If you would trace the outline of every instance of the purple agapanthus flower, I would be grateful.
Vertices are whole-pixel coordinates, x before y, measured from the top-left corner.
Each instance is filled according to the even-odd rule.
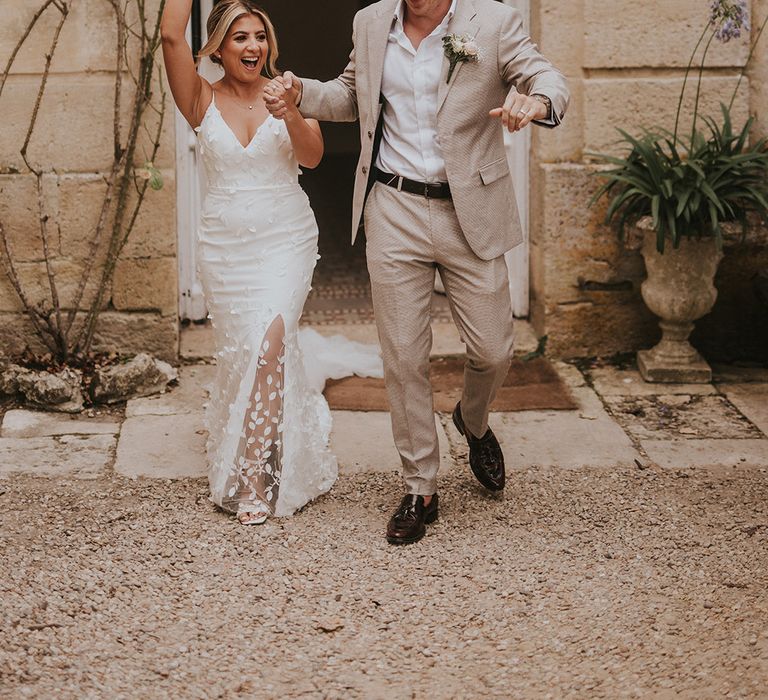
[[[710,24],[715,30],[715,37],[723,43],[741,36],[741,31],[750,31],[747,0],[712,0],[710,7]]]

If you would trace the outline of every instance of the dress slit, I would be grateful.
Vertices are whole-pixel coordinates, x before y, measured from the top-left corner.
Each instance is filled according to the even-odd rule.
[[[256,358],[253,384],[250,390],[235,458],[234,470],[227,490],[232,500],[229,505],[230,510],[236,510],[239,504],[264,503],[274,513],[279,493],[283,458],[283,408],[285,389],[285,325],[282,315],[277,315],[262,338]]]

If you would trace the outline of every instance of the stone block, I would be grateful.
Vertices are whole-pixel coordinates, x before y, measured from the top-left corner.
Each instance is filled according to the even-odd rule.
[[[42,303],[46,308],[52,308],[52,295],[45,263],[18,263],[16,269],[20,284],[28,300],[34,306]],[[84,271],[82,262],[58,259],[51,262],[51,266],[54,276],[58,298],[62,309],[71,309]],[[22,309],[21,303],[7,276],[0,272],[0,311],[18,311]],[[87,284],[81,302],[81,308],[86,308],[94,301],[99,281],[98,270],[95,270]],[[110,295],[108,291],[104,298],[102,309],[108,304]]]
[[[340,473],[347,474],[374,472],[394,472],[399,474],[401,469],[401,461],[393,441],[390,414],[381,412],[332,411],[333,425],[330,442],[331,450],[338,460]],[[441,458],[441,472],[450,469],[453,465],[448,437],[437,415],[435,419]]]
[[[38,336],[28,316],[18,313],[0,313],[0,352],[10,357],[18,357],[27,350],[35,354],[47,353],[47,349]],[[0,285],[4,278],[0,275]],[[2,299],[2,293],[0,293],[0,299]]]
[[[182,366],[179,370],[178,386],[171,387],[162,395],[129,400],[126,406],[126,417],[132,417],[148,415],[174,415],[202,412],[208,396],[208,387],[215,381],[216,371],[216,366],[206,364]]]
[[[162,170],[163,188],[158,191],[148,190],[144,199],[133,230],[122,253],[122,257],[127,258],[172,257],[176,255],[177,245],[176,210],[176,186],[174,170]]]
[[[46,412],[15,409],[6,412],[2,420],[0,431],[0,438],[38,438],[65,435],[117,435],[120,430],[120,423],[114,420],[113,416],[105,415],[90,417],[79,415],[64,416]]]
[[[0,175],[0,222],[3,226],[14,261],[21,262],[31,262],[44,260],[44,253],[36,179],[35,175]],[[55,176],[43,176],[43,215],[52,217],[53,221],[47,227],[47,238],[51,254],[55,255],[59,248],[59,235],[55,220],[56,213],[55,202],[49,199],[51,192],[55,190]]]
[[[552,309],[538,310],[533,324],[539,331],[549,336],[548,352],[551,356],[567,358],[598,356],[633,351],[641,347],[653,345],[660,339],[657,320],[643,305],[631,303],[596,304],[591,302],[560,304]]]
[[[719,389],[725,394],[729,401],[737,407],[741,413],[761,430],[768,437],[768,383],[750,383],[748,384],[728,384],[720,385]]]
[[[39,164],[48,169],[78,172],[92,172],[105,171],[111,166],[113,154],[113,79],[107,74],[72,74],[52,75],[49,79],[36,127],[29,146],[28,157],[33,164]],[[18,149],[24,141],[38,88],[39,78],[27,75],[14,75],[7,80],[3,95],[3,129],[0,133],[0,160],[6,169],[26,170]],[[127,94],[123,111],[130,109]]]
[[[685,68],[698,38],[708,21],[709,6],[697,0],[679,0],[663,3],[639,3],[632,0],[618,0],[608,3],[601,0],[585,0],[583,14],[584,40],[584,68],[621,68],[670,67]],[[743,65],[749,51],[745,41],[734,41],[724,45],[716,41],[711,45],[706,64],[712,67],[734,67]]]
[[[682,78],[664,78],[660,77],[634,78],[600,77],[585,80],[585,112],[584,147],[586,152],[617,153],[627,151],[623,144],[617,144],[618,135],[617,126],[633,134],[639,135],[644,127],[662,126],[673,129],[678,96],[682,85]],[[738,79],[733,77],[705,76],[702,85],[700,114],[720,117],[720,102],[728,102]],[[749,102],[749,86],[747,81],[743,81],[732,114],[736,124],[742,124],[748,116]],[[689,133],[696,90],[688,90],[683,105],[681,124],[682,134]],[[699,122],[700,127],[704,127],[703,122]]]
[[[574,162],[581,161],[582,157],[584,138],[584,122],[585,114],[584,83],[582,77],[568,76],[568,85],[571,95],[569,107],[561,124],[556,129],[532,128],[532,154],[539,163],[552,163],[569,161]]]
[[[93,351],[116,352],[124,354],[136,354],[145,352],[173,364],[178,358],[178,321],[176,316],[163,316],[159,314],[143,313],[126,313],[107,311],[100,315],[95,333]]]
[[[662,439],[664,440],[643,440],[641,445],[652,461],[662,468],[673,469],[708,469],[717,470],[741,468],[768,468],[768,439],[711,439],[677,440]]]
[[[571,389],[580,407],[578,411],[529,411],[495,414],[491,415],[490,423],[503,448],[508,470],[525,469],[534,466],[567,469],[596,468],[614,469],[632,465],[639,456],[625,433],[606,413],[599,398],[590,388],[575,388]],[[451,425],[450,432],[452,442],[462,440]]]
[[[541,0],[531,5],[531,33],[544,55],[568,77],[580,75],[584,50],[584,32],[573,30],[577,27],[581,28],[584,21],[584,11],[581,3],[568,3],[555,0]]]
[[[683,395],[704,395],[717,393],[717,389],[712,384],[667,384],[662,386],[644,381],[637,370],[622,370],[615,367],[600,367],[589,370],[593,388],[603,397],[628,396]]]
[[[207,466],[205,449],[206,435],[201,412],[173,415],[146,415],[127,418],[123,424],[117,448],[117,454],[114,468],[116,472],[125,476],[174,479],[202,477],[207,473]]]
[[[81,71],[96,71],[111,70],[115,63],[116,29],[114,15],[108,4],[97,0],[82,0],[70,5],[71,10],[60,35],[59,42],[51,67],[53,73],[69,73]],[[60,13],[52,6],[41,18],[18,55],[13,67],[13,73],[40,73],[44,67],[45,59]],[[40,4],[23,0],[9,0],[10,8],[4,7],[5,20],[0,24],[0,54],[5,62]]]
[[[175,258],[155,258],[151,259],[122,259],[118,261],[115,270],[112,289],[112,303],[117,311],[149,310],[157,310],[164,315],[176,315],[178,295],[177,272],[177,262]]]
[[[58,224],[61,230],[60,255],[72,259],[86,259],[93,256],[91,242],[94,238],[107,188],[103,176],[91,174],[65,174],[58,179]],[[107,225],[102,235],[102,241],[97,250],[97,256],[100,260],[105,258],[110,229]]]
[[[18,474],[39,477],[71,477],[85,479],[93,479],[103,475],[113,460],[116,441],[114,435],[62,435],[54,437],[16,438],[0,438],[0,478]]]

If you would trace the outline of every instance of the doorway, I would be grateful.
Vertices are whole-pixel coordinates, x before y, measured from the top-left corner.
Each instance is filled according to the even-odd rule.
[[[365,303],[367,280],[363,237],[359,236],[354,247],[349,246],[352,194],[359,147],[358,126],[353,123],[339,124],[323,123],[326,152],[323,161],[315,170],[305,170],[300,179],[313,207],[320,231],[320,258],[315,275],[312,295],[307,307],[307,320],[318,323],[333,322],[335,318],[353,323],[370,321],[372,317]],[[277,28],[280,49],[279,68],[325,80],[335,78],[346,64],[351,47],[351,27],[355,13],[375,0],[328,0],[322,3],[303,3],[299,14],[294,4],[279,0],[262,0],[261,4],[270,15]],[[180,294],[179,299],[181,320],[202,321],[207,317],[201,286],[196,274],[194,242],[200,214],[201,186],[195,134],[176,111],[177,217]],[[528,313],[529,278],[528,235],[528,209],[530,132],[526,131],[507,137],[509,163],[515,183],[525,243],[507,255],[510,278],[510,289],[515,317],[525,317]],[[206,40],[205,22],[214,0],[195,0],[187,38],[195,50]],[[211,82],[220,79],[219,69],[206,59],[199,70]],[[519,9],[528,24],[530,0],[499,0]],[[447,306],[439,303],[436,310],[440,318],[451,319]]]

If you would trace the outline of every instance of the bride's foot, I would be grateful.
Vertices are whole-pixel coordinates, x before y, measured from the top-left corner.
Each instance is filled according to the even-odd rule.
[[[269,508],[266,504],[257,501],[242,503],[238,506],[237,517],[238,522],[243,525],[259,525],[265,523],[271,512]]]

